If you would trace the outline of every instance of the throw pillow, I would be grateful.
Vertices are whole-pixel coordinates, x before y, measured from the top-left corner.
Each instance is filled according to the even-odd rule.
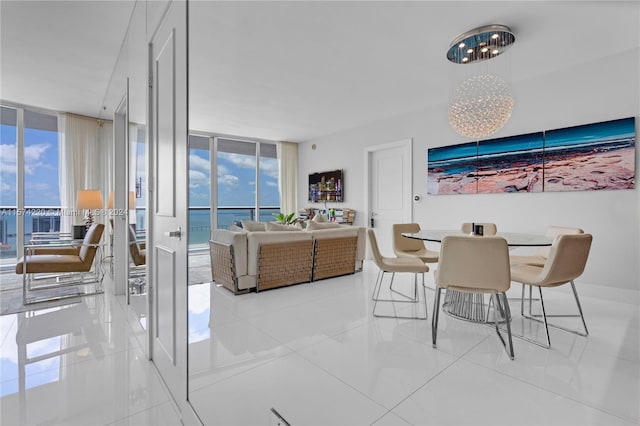
[[[299,231],[302,229],[295,226],[291,225],[282,224],[277,222],[266,222],[265,225],[265,229],[267,232],[272,231]]]
[[[247,230],[241,227],[234,224],[232,224],[229,229],[230,231],[237,232],[247,232]]]
[[[328,222],[328,218],[326,215],[320,214],[316,214],[312,220],[312,221],[318,223]]]
[[[250,232],[263,231],[265,231],[265,224],[261,222],[252,221],[246,220],[242,220],[241,222],[244,229]]]
[[[312,221],[309,221],[306,230],[310,231],[324,229],[336,228],[340,228],[341,226],[339,223],[331,222],[320,223]]]

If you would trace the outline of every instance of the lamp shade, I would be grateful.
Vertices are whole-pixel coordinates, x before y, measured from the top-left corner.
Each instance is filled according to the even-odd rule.
[[[135,195],[133,191],[129,191],[129,209],[135,209]],[[113,209],[114,203],[114,193],[112,190],[109,195],[108,204],[107,208],[109,209]]]
[[[79,209],[96,209],[103,208],[103,202],[100,190],[89,189],[87,190],[79,190],[77,193],[76,207]]]

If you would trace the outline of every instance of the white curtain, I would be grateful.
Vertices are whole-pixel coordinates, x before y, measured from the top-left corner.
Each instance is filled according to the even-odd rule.
[[[298,167],[298,146],[296,143],[284,142],[277,143],[277,152],[279,171],[280,209],[283,214],[288,214],[292,212],[297,212],[297,197]]]
[[[58,114],[59,147],[59,184],[61,203],[63,214],[61,218],[61,232],[71,232],[72,225],[82,223],[84,212],[76,212],[76,199],[77,191],[81,189],[98,189],[102,191],[103,202],[108,194],[104,192],[107,189],[105,175],[108,168],[108,159],[112,155],[106,153],[104,136],[100,126],[102,122],[94,118],[84,117],[68,114]],[[104,222],[104,215],[96,215],[95,222]]]

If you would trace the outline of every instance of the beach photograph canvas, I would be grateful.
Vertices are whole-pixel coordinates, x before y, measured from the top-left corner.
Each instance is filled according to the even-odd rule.
[[[554,130],[545,132],[545,143],[544,192],[599,190],[633,189],[635,185],[635,117]]]
[[[477,182],[478,186],[478,193],[543,192],[543,155],[544,141],[542,132],[528,134],[488,140],[478,142]]]
[[[427,191],[429,195],[458,194],[473,194],[477,193],[477,180],[476,176],[477,168],[477,142],[468,143],[428,149],[427,165],[428,173]]]

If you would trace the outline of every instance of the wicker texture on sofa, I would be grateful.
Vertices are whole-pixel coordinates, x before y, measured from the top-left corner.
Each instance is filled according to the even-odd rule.
[[[256,291],[258,291],[311,281],[311,277],[313,252],[313,240],[297,241],[265,244],[261,244],[258,251],[258,271],[257,276]]]

